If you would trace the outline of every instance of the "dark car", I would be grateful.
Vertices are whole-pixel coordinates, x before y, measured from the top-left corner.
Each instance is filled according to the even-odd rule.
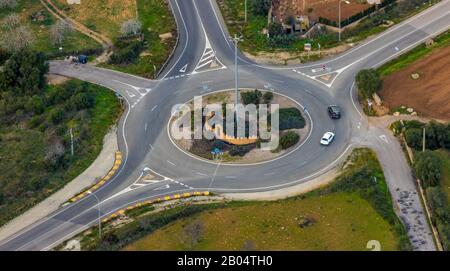
[[[334,119],[339,119],[341,116],[341,112],[338,106],[336,105],[330,105],[328,108],[328,112],[331,118]]]

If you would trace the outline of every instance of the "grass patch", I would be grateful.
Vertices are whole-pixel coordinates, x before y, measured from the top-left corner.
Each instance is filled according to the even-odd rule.
[[[393,73],[403,69],[407,67],[416,61],[429,55],[437,49],[446,47],[450,45],[450,31],[447,31],[434,39],[433,45],[427,47],[425,44],[421,44],[410,51],[386,63],[377,69],[383,77],[387,76]]]
[[[245,206],[228,208],[205,212],[179,220],[126,247],[125,250],[243,250],[251,243],[254,250],[366,250],[366,245],[369,240],[374,239],[379,240],[385,250],[395,250],[397,241],[387,222],[382,219],[364,199],[353,193],[334,193],[324,196],[315,196],[304,199],[298,198],[276,202],[256,203]],[[200,240],[194,246],[191,242],[192,236],[184,231],[191,223],[199,223],[203,229]],[[298,225],[307,219],[312,224],[303,228]]]
[[[21,121],[12,125],[0,125],[0,157],[2,161],[0,165],[0,225],[21,214],[53,193],[75,178],[91,165],[102,149],[104,136],[115,123],[121,112],[121,107],[115,95],[112,91],[96,85],[84,83],[80,81],[72,80],[60,86],[48,86],[45,90],[47,97],[58,97],[63,89],[67,89],[70,83],[72,90],[76,87],[85,86],[83,93],[93,96],[93,105],[89,109],[75,110],[65,110],[65,117],[56,125],[51,120],[55,111],[64,108],[64,104],[69,98],[60,102],[54,101],[52,106],[48,106],[43,113],[31,117],[23,116]],[[75,139],[75,155],[71,157],[70,150],[69,126],[73,128]]]
[[[59,54],[59,45],[55,45],[51,42],[50,31],[50,27],[58,20],[50,14],[40,2],[39,0],[18,0],[18,4],[13,10],[0,10],[0,21],[11,13],[16,13],[20,15],[21,19],[21,24],[30,28],[34,34],[34,42],[32,49],[51,55]],[[61,47],[63,47],[63,51],[69,52],[97,50],[102,46],[94,40],[74,30],[70,33],[68,33]],[[41,12],[44,19],[43,21],[32,21],[31,16],[37,12]],[[3,30],[0,27],[0,37]]]
[[[170,8],[165,0],[137,0],[137,7],[140,21],[141,21],[145,39],[144,42],[144,50],[140,57],[131,63],[124,65],[120,65],[102,64],[103,67],[109,68],[120,71],[149,78],[155,78],[158,72],[162,67],[170,55],[175,44],[176,40],[176,24]],[[172,33],[172,38],[163,41],[158,35],[166,33]]]

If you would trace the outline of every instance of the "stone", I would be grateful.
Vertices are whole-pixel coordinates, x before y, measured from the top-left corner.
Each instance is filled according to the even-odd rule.
[[[408,108],[406,109],[408,113],[410,113],[414,112],[414,109],[412,108]]]
[[[161,40],[171,39],[173,36],[171,32],[167,32],[169,33],[160,34],[159,37]]]
[[[415,80],[419,79],[420,77],[421,76],[417,73],[413,73],[412,75],[411,73],[411,78]]]
[[[315,223],[314,219],[306,217],[302,217],[304,216],[300,217],[299,222],[298,224],[300,228],[305,228],[311,226]]]
[[[400,116],[400,112],[394,112],[393,115],[396,116]]]

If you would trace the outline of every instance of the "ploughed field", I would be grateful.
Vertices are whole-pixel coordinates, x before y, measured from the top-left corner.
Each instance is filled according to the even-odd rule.
[[[384,79],[384,85],[380,94],[385,105],[392,109],[401,106],[405,106],[410,107],[424,116],[444,120],[450,120],[450,47],[440,49],[397,72],[391,74]],[[410,76],[415,73],[419,74],[420,78],[414,79]]]

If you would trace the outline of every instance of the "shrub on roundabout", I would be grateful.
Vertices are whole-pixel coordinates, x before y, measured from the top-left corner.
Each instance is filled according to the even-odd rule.
[[[289,131],[280,137],[280,145],[282,149],[287,149],[294,145],[300,140],[300,136],[295,132],[293,131]]]

